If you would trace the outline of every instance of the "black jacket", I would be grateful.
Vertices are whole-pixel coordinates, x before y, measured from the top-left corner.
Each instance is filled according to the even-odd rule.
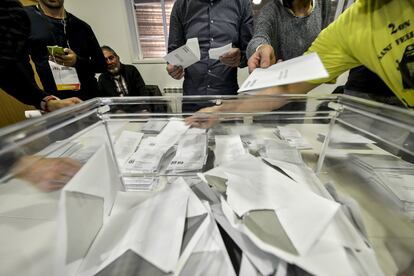
[[[129,94],[125,96],[150,96],[145,89],[145,83],[136,67],[132,65],[127,65],[121,64],[120,69],[120,74],[124,78],[127,85],[128,93]],[[116,89],[116,86],[111,74],[109,72],[105,72],[100,75],[98,82],[98,87],[100,94],[104,97],[114,97],[119,95]]]
[[[39,89],[35,82],[33,72],[29,60],[26,46],[30,31],[30,22],[28,17],[20,3],[14,0],[1,0],[0,5],[0,87],[8,93],[25,104],[34,105],[39,108],[41,100],[48,94]]]
[[[78,97],[85,100],[98,96],[97,83],[94,73],[100,73],[106,71],[106,63],[98,42],[90,26],[86,23],[70,13],[66,13],[66,19],[63,20],[51,18],[45,15],[34,6],[25,8],[30,19],[31,25],[31,29],[29,41],[29,51],[33,61],[35,63],[38,74],[45,90],[46,91],[60,98]],[[57,91],[56,85],[48,63],[48,55],[47,46],[52,46],[55,45],[70,48],[77,54],[77,61],[75,66],[81,86],[80,91]]]
[[[121,63],[119,72],[125,80],[127,86],[128,92],[127,96],[151,96],[148,91],[145,87],[145,83],[136,67],[132,65],[126,65]],[[100,95],[104,97],[115,97],[119,96],[119,95],[116,89],[116,86],[111,74],[109,72],[105,72],[100,75],[98,82],[98,87]],[[150,112],[152,109],[152,105],[143,102],[139,105],[120,107],[121,110],[132,113],[145,110]]]

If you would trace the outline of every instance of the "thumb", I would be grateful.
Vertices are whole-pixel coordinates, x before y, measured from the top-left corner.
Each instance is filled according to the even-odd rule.
[[[262,68],[266,68],[270,66],[271,64],[271,59],[270,55],[267,51],[264,51],[260,52],[260,67]]]

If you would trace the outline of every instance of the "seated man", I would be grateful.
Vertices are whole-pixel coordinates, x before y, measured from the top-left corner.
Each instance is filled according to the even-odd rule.
[[[118,55],[111,47],[104,45],[101,48],[107,64],[107,71],[99,76],[98,85],[98,90],[100,91],[100,95],[104,97],[113,97],[120,96],[118,97],[131,96],[150,96],[145,87],[145,83],[136,67],[132,65],[122,64]],[[124,111],[132,112],[133,111],[149,111],[149,107],[147,105],[143,105],[138,108],[130,109],[126,110],[123,108]]]
[[[145,83],[140,74],[135,66],[122,64],[118,55],[111,47],[107,46],[102,46],[101,48],[105,58],[107,65],[107,71],[101,74],[98,81],[98,88],[100,91],[100,95],[109,97],[120,96],[148,96],[145,91]]]

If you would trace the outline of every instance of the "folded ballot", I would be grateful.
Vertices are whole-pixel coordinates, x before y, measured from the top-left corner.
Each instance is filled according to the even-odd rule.
[[[186,44],[182,46],[167,54],[164,58],[169,64],[172,64],[177,66],[181,66],[184,68],[186,68],[199,61],[200,61],[200,50],[198,40],[198,38],[192,38],[187,40]]]
[[[230,43],[221,47],[216,48],[212,48],[208,51],[210,60],[211,59],[217,59],[217,61],[220,57],[221,56],[228,52],[232,47],[232,43]]]
[[[204,134],[191,134],[183,135],[179,143],[174,157],[168,166],[168,170],[178,173],[180,172],[184,172],[200,170],[202,169],[207,159],[207,136],[204,132]]]

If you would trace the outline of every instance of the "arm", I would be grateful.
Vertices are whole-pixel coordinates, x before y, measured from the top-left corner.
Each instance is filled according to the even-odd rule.
[[[102,73],[106,71],[106,63],[102,51],[94,33],[90,26],[87,26],[89,30],[88,33],[89,33],[87,42],[88,48],[88,56],[77,56],[77,62],[75,66],[77,68],[89,68],[93,72],[98,73]]]
[[[288,102],[281,99],[271,99],[271,98],[264,100],[259,97],[257,99],[253,98],[240,100],[226,101],[221,105],[217,106],[215,112],[233,112],[237,113],[254,112],[262,112],[271,111],[279,108],[288,103]],[[314,88],[318,86],[318,84],[313,84],[306,82],[302,82],[298,83],[290,84],[288,85],[278,86],[266,89],[254,95],[265,97],[263,96],[274,96],[290,94],[305,94]]]
[[[251,4],[249,0],[244,2],[245,5],[241,15],[240,16],[239,30],[238,31],[239,35],[237,45],[229,51],[220,57],[220,62],[228,66],[233,67],[238,67],[242,68],[247,65],[246,52],[247,45],[250,40],[252,36],[253,22],[253,18]]]
[[[146,90],[145,87],[145,83],[141,75],[138,70],[134,65],[132,69],[133,83],[133,88],[136,92],[134,93],[138,96],[150,96]]]
[[[183,25],[181,19],[179,12],[181,8],[182,2],[180,1],[176,1],[173,7],[170,18],[170,24],[168,44],[168,53],[180,47],[186,43]],[[184,70],[182,67],[173,65],[171,64],[167,64],[166,70],[171,77],[178,80],[184,77]]]
[[[257,18],[255,24],[254,33],[253,37],[248,44],[246,54],[249,59],[255,52],[258,46],[265,44],[272,45],[273,48],[276,43],[277,24],[275,18],[278,16],[275,14],[275,10],[273,1],[270,1],[261,9],[260,14]]]
[[[79,52],[77,53],[69,48],[64,48],[65,54],[61,55],[58,54],[54,56],[56,62],[65,66],[69,66],[74,67],[79,71],[89,71],[97,73],[102,73],[106,71],[106,63],[102,51],[96,38],[92,30],[89,25],[84,25],[84,28],[87,28],[86,35],[84,43],[87,47],[86,53],[82,53],[82,56]]]
[[[217,116],[206,114],[207,113],[243,113],[264,112],[268,112],[279,108],[288,103],[289,102],[281,98],[273,97],[284,94],[305,94],[319,85],[305,82],[300,83],[297,83],[288,85],[273,87],[262,91],[254,95],[262,96],[260,97],[252,97],[245,99],[224,101],[221,105],[218,105],[201,109],[196,115],[189,117],[185,119],[186,123],[193,127],[202,128],[209,128],[216,124],[218,120]],[[269,95],[269,99],[265,97]]]
[[[248,65],[250,73],[257,68],[266,68],[276,63],[276,58],[275,51],[274,47],[276,47],[276,33],[278,29],[276,18],[275,7],[274,8],[275,3],[270,2],[265,6],[263,7],[255,25],[255,30],[253,39],[249,43],[247,49]]]
[[[285,94],[304,94],[322,83],[332,81],[343,72],[360,64],[358,60],[350,54],[352,48],[347,43],[346,37],[349,33],[348,26],[349,18],[343,15],[327,27],[317,38],[311,46],[308,52],[317,52],[329,74],[329,78],[280,86],[265,90],[256,95],[267,96]],[[221,105],[203,109],[199,112],[229,113],[230,112],[251,112],[270,111],[279,108],[288,102],[278,99],[270,100],[256,99],[253,97],[248,99],[226,101]],[[200,116],[193,116],[186,119],[186,122],[192,126],[206,128],[211,127],[217,119],[212,116]]]
[[[49,95],[43,91],[39,88],[35,82],[32,69],[28,60],[24,61],[21,61],[11,62],[6,66],[0,70],[1,77],[0,80],[0,87],[4,89],[6,93],[10,94],[12,96],[24,104],[36,106],[39,109],[42,99]]]
[[[186,43],[186,40],[184,32],[184,28],[181,19],[182,18],[180,13],[182,2],[183,1],[176,1],[172,9],[170,17],[169,39],[168,40],[168,53],[180,47]]]
[[[5,70],[0,70],[2,77],[0,80],[0,87],[4,89],[6,93],[7,93],[23,103],[28,105],[32,105],[39,109],[42,109],[47,112],[56,110],[68,106],[76,104],[81,102],[81,100],[75,97],[62,100],[50,96],[39,88],[35,82],[30,64],[28,61],[17,61],[9,64]],[[43,101],[45,105],[41,105]]]
[[[240,62],[239,67],[242,68],[247,66],[247,53],[246,53],[249,42],[252,38],[253,32],[253,10],[251,6],[251,2],[247,1],[244,12],[243,13],[239,31],[239,46],[241,53],[241,58]]]

